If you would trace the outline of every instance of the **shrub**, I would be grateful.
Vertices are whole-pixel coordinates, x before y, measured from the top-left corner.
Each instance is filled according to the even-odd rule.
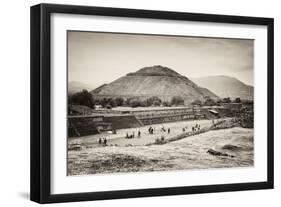
[[[129,104],[127,104],[131,107],[140,107],[141,105],[141,101],[137,98],[132,98],[130,99],[128,100],[130,101],[127,100]]]
[[[153,97],[151,97],[146,100],[146,104],[147,106],[151,106],[155,104],[154,103],[158,104],[159,102],[161,105],[162,100],[159,98],[155,96]]]
[[[172,105],[179,106],[180,105],[184,105],[184,99],[182,97],[176,96],[172,98],[171,103]]]

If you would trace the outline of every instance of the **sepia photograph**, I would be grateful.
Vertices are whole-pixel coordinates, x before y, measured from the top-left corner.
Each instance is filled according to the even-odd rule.
[[[249,168],[254,166],[254,39],[244,39],[143,34],[114,33],[89,31],[76,31],[68,30],[67,35],[67,146],[67,176],[105,174],[191,170],[204,170],[222,168]]]
[[[274,19],[255,16],[234,16],[225,12],[221,14],[191,13],[187,10],[178,11],[172,10],[149,10],[126,7],[52,4],[39,4],[31,7],[30,12],[30,164],[30,200],[41,203],[70,202],[194,194],[273,189],[274,183]]]

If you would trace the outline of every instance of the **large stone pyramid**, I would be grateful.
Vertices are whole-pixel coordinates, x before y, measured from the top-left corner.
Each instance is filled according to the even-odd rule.
[[[144,99],[155,96],[159,97],[163,101],[170,101],[175,96],[180,96],[185,100],[185,104],[188,104],[195,100],[199,100],[203,101],[207,97],[214,99],[220,98],[212,92],[205,88],[200,87],[186,77],[181,75],[173,70],[167,67],[156,65],[157,66],[145,67],[133,73],[130,73],[110,83],[97,88],[91,92],[94,96],[107,97],[124,97],[122,98],[139,97],[140,99]]]

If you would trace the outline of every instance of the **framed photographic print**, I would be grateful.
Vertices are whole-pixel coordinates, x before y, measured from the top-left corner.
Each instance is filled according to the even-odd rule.
[[[267,18],[218,15],[145,10],[46,4],[31,6],[31,200],[41,203],[63,202],[201,193],[260,189],[273,189],[273,31],[273,19]]]

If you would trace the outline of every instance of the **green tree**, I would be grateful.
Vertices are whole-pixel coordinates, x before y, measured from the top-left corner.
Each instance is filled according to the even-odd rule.
[[[141,105],[141,101],[137,99],[134,99],[130,101],[130,106],[133,107],[140,107]]]
[[[100,100],[100,104],[104,107],[106,107],[106,106],[108,102],[107,98],[104,98]]]
[[[155,102],[159,102],[161,105],[162,101],[160,98],[159,98],[155,96],[153,97],[151,97],[146,100],[147,104],[145,105],[150,106],[152,106]]]
[[[184,105],[184,99],[182,97],[178,96],[174,96],[171,101],[171,104],[176,106],[183,105]]]
[[[239,97],[235,99],[234,102],[235,103],[241,103],[241,99]]]
[[[110,107],[116,107],[117,105],[116,101],[114,100],[116,99],[110,98],[108,100],[108,104],[112,106]]]
[[[142,101],[138,98],[128,98],[127,101],[126,100],[128,106],[133,107],[140,107],[142,105]]]
[[[70,96],[69,96],[68,100],[69,104],[83,105],[86,106],[93,108],[94,106],[94,100],[92,94],[87,91],[88,90],[85,90],[85,89],[80,92],[78,92]]]
[[[115,99],[116,105],[119,106],[123,106],[124,102],[125,102],[123,98],[119,97]]]
[[[145,100],[143,101],[141,101],[140,106],[143,107],[147,107],[147,101]]]
[[[228,98],[223,98],[222,102],[225,103],[231,103],[231,101],[230,97],[226,97]]]

